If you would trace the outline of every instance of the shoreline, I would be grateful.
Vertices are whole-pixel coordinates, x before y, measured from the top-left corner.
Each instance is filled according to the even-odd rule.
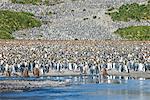
[[[38,88],[47,87],[61,87],[69,85],[69,84],[68,82],[64,82],[52,81],[48,80],[42,81],[28,81],[20,80],[22,81],[18,80],[2,80],[4,81],[0,81],[0,92],[5,92],[18,91],[22,91],[26,90],[30,89],[29,90]]]
[[[134,77],[136,79],[137,78],[141,78],[150,79],[150,72],[149,71],[147,72],[133,71],[129,72],[131,73],[123,72],[109,71],[108,74],[114,76],[125,76]]]
[[[112,71],[108,71],[108,76],[126,76],[138,78],[145,78],[150,79],[150,71],[145,72],[139,71],[130,71],[130,73],[124,72],[118,72],[114,70],[110,70]],[[97,75],[84,74],[77,72],[64,72],[66,73],[62,72],[51,72],[53,73],[49,72],[51,73],[47,73],[41,76],[40,76],[36,78],[43,77],[55,77],[56,75],[56,77],[71,76],[98,76],[98,75],[97,73]],[[11,76],[8,78],[14,77],[12,78],[17,77],[15,78],[19,77],[26,78],[21,75],[16,76],[14,75],[15,76]],[[31,76],[28,77],[27,78],[34,77],[36,77],[31,73],[28,74]],[[0,77],[7,77],[1,74],[3,73],[0,73]],[[99,74],[99,75],[102,75],[102,73]]]
[[[65,80],[67,81],[60,81],[62,82],[58,81],[48,80],[47,79],[43,80],[29,80],[27,79],[29,78],[23,78],[26,79],[28,80],[17,80],[18,79],[12,80],[11,81],[11,76],[10,78],[9,76],[10,80],[0,80],[0,92],[11,92],[16,91],[14,92],[20,91],[18,92],[22,91],[35,89],[45,87],[60,87],[67,86],[71,85],[69,81]],[[150,79],[150,71],[147,72],[143,72],[137,71],[138,72],[132,71],[130,73],[124,72],[118,72],[114,70],[110,70],[112,71],[108,71],[108,75],[107,76],[113,76],[117,77],[120,76],[124,77],[128,76],[126,77],[131,77],[136,80],[136,79],[140,80],[142,78],[146,79],[144,80]],[[63,77],[68,76],[93,76],[91,75],[86,74],[72,73],[68,74],[64,73],[54,73],[56,74],[52,74],[41,76],[38,78],[43,77],[56,77],[54,76],[58,77],[65,76]],[[109,78],[104,79],[101,77],[97,77],[103,80],[117,80],[115,79],[109,79]],[[99,76],[97,75],[92,75],[95,76]],[[102,76],[101,73],[100,76]],[[2,77],[5,78],[5,77],[6,76]]]
[[[86,44],[91,43],[101,43],[106,42],[107,43],[118,42],[122,43],[120,42],[125,43],[127,42],[128,43],[146,43],[144,42],[149,43],[150,43],[150,41],[146,40],[145,41],[143,40],[144,41],[132,40],[108,40],[110,39],[102,40],[92,39],[88,39],[74,40],[68,40],[70,39],[66,40],[62,40],[58,39],[57,41],[57,39],[51,40],[46,40],[48,39],[42,40],[38,40],[34,39],[36,40],[21,39],[0,39],[0,44],[8,44],[10,43],[14,44],[12,43],[17,44],[18,43],[22,44],[26,43],[30,45],[33,43],[42,43],[42,42],[46,44],[47,43],[63,43],[61,44],[66,43],[71,43],[69,44],[76,43],[86,43],[84,44],[88,43]]]

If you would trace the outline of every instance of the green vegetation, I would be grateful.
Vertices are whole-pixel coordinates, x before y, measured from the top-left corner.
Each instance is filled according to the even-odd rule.
[[[14,3],[27,4],[31,4],[38,5],[43,1],[41,0],[11,0],[13,4]]]
[[[144,5],[140,5],[136,3],[131,4],[123,5],[118,9],[114,9],[112,8],[108,9],[108,13],[106,14],[109,14],[112,18],[113,21],[126,21],[135,20],[140,21],[141,19],[144,20],[149,20],[150,18],[150,4]],[[113,11],[114,10],[116,11]]]
[[[117,34],[118,34],[123,38],[125,38],[131,40],[150,40],[150,26],[132,26],[130,27],[118,29],[118,30],[114,32]]]
[[[12,37],[12,32],[16,31],[17,30],[28,28],[39,27],[41,24],[41,22],[34,18],[34,15],[30,13],[22,12],[17,12],[5,10],[0,10],[0,16],[1,14],[0,19],[0,39],[12,39],[15,37]]]
[[[50,5],[54,5],[56,4],[63,3],[59,0],[43,0],[45,1],[41,0],[11,0],[12,3],[24,4],[28,4],[39,5],[48,5],[46,6]]]
[[[108,9],[108,12],[105,14],[109,14],[111,17],[113,21],[124,21],[126,22],[132,20],[140,21],[143,20],[150,20],[150,0],[149,0],[147,5],[145,4],[146,5],[141,5],[136,3],[123,5],[117,9],[113,8],[113,7]],[[115,34],[119,34],[122,38],[132,40],[150,40],[150,26],[129,26],[131,27],[121,28],[114,32]]]

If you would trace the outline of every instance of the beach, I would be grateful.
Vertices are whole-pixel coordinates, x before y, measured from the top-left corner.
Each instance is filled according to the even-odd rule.
[[[14,91],[18,91],[29,90],[35,89],[43,87],[55,87],[66,86],[69,84],[66,82],[60,82],[47,80],[43,81],[26,81],[12,80],[3,80],[5,81],[0,81],[0,92]]]

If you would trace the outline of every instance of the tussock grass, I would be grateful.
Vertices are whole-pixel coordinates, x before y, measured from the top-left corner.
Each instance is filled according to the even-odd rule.
[[[45,5],[50,6],[48,5],[53,5],[58,4],[63,2],[59,0],[11,0],[12,3],[23,4],[27,4],[40,5]]]
[[[140,21],[141,20],[150,20],[150,4],[144,5],[140,5],[136,3],[132,3],[134,4],[130,4],[122,5],[119,9],[115,9],[117,11],[113,11],[114,9],[108,9],[107,15],[108,13],[111,17],[113,21],[124,21],[126,22],[132,20]]]
[[[19,30],[29,28],[38,27],[42,24],[41,23],[39,20],[35,19],[33,14],[24,12],[17,12],[6,10],[0,10],[0,16],[1,14],[0,19],[0,39],[13,39],[14,37],[12,36],[12,32]]]
[[[150,26],[130,26],[132,27],[122,28],[121,28],[116,31],[115,30],[115,34],[119,34],[122,38],[125,38],[131,40],[150,40]]]

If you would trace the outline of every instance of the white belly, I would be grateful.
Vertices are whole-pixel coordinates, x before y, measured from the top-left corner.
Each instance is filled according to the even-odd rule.
[[[8,67],[6,65],[5,70],[6,71],[8,71]]]
[[[40,75],[43,75],[43,68],[41,68],[40,71]]]
[[[69,70],[72,70],[72,66],[73,65],[69,64]]]
[[[59,69],[59,64],[57,64],[57,72]]]
[[[112,69],[112,64],[110,63],[107,64],[108,68],[108,69]]]
[[[16,67],[12,66],[12,72],[15,73],[16,71],[15,72],[15,68]]]
[[[142,71],[146,71],[144,69],[144,65],[143,64],[139,64],[139,69],[137,70]]]
[[[77,70],[77,66],[78,67],[75,63],[74,68],[75,66],[75,70]]]
[[[128,72],[128,68],[127,65],[124,65],[125,71]]]
[[[115,69],[115,64],[114,62],[112,68]]]

